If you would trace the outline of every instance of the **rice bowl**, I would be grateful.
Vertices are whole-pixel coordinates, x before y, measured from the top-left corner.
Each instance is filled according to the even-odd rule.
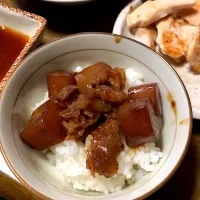
[[[132,184],[148,173],[155,171],[159,160],[163,157],[163,153],[161,151],[154,142],[144,144],[135,148],[129,148],[126,144],[124,137],[123,139],[123,143],[125,147],[123,151],[119,154],[118,159],[119,166],[117,174],[110,178],[107,178],[101,175],[97,174],[95,178],[91,175],[90,171],[86,167],[86,152],[89,145],[87,143],[91,142],[89,135],[86,140],[86,147],[82,142],[78,142],[74,140],[65,141],[57,145],[51,147],[42,151],[48,160],[50,164],[52,164],[63,177],[66,182],[72,185],[74,189],[80,190],[101,192],[106,194],[119,191],[128,185]],[[140,74],[134,71],[133,68],[127,68],[125,72],[127,77],[125,90],[131,86],[135,86],[139,85],[144,84],[144,77]],[[35,106],[30,108],[29,115],[41,105],[48,100],[48,93],[45,93],[44,98],[39,102],[35,104]],[[20,101],[22,106],[25,99],[31,99],[31,93],[27,92],[24,97],[20,97]],[[83,68],[79,66],[72,70],[75,71],[80,72]],[[14,111],[14,114],[20,116],[20,112],[19,109]]]
[[[153,53],[145,47],[137,43],[124,38],[120,43],[115,43],[113,36],[98,34],[84,34],[62,39],[42,47],[25,60],[21,67],[17,70],[8,84],[3,93],[0,105],[0,134],[4,155],[9,162],[13,171],[24,183],[28,184],[32,191],[40,195],[41,198],[61,199],[78,199],[82,198],[87,199],[111,199],[115,198],[116,200],[145,198],[167,181],[180,163],[186,150],[189,139],[191,127],[191,110],[187,95],[182,84],[173,70],[157,54]],[[140,170],[135,178],[139,179],[132,184],[123,188],[122,190],[111,193],[108,188],[101,188],[104,194],[96,192],[91,192],[76,190],[68,182],[69,176],[65,182],[61,169],[56,169],[56,166],[49,163],[46,154],[54,155],[60,149],[55,150],[56,146],[53,151],[39,153],[32,150],[20,140],[19,134],[30,116],[31,112],[31,108],[42,101],[47,90],[45,80],[46,73],[55,70],[55,66],[59,66],[62,69],[75,68],[79,65],[85,67],[100,60],[113,66],[120,66],[126,69],[130,67],[144,77],[144,83],[159,82],[163,106],[164,126],[161,135],[160,142],[155,146],[161,148],[164,156],[158,163],[154,172],[145,175],[141,177],[142,171]],[[169,92],[173,95],[173,99],[176,103],[177,116],[174,111],[168,98]],[[179,122],[184,119],[189,119],[189,124],[180,125]],[[12,112],[14,107],[21,116],[17,115],[13,115],[10,121]],[[19,99],[26,97],[27,92],[31,94],[30,98],[25,98],[22,104]],[[151,144],[152,149],[158,150],[158,157],[162,157],[162,153]],[[64,145],[67,149],[63,150],[69,153],[68,144],[61,144],[63,149]],[[97,48],[95,40],[105,41],[99,43]],[[138,162],[137,156],[133,158],[134,162]],[[156,163],[157,158],[152,156],[153,161]],[[124,170],[119,168],[119,174]],[[73,142],[73,147],[77,146]],[[15,90],[12,89],[15,84]],[[147,159],[151,156],[148,154]],[[145,149],[141,149],[139,153]]]

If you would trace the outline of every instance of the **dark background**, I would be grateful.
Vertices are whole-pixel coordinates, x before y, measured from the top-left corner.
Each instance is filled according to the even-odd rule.
[[[23,3],[25,10],[38,14],[46,18],[48,22],[48,28],[67,34],[71,33],[84,32],[112,32],[113,26],[116,19],[121,10],[131,1],[129,0],[97,0],[93,2],[87,4],[74,6],[67,6],[54,4],[50,3],[42,2],[38,0],[27,0],[26,3]]]

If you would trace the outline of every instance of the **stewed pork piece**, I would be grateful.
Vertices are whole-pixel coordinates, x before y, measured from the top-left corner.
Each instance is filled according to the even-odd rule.
[[[120,90],[124,91],[123,90],[125,87],[126,79],[126,75],[124,71],[124,69],[116,67],[116,68],[110,70],[110,75],[108,80],[109,84],[108,84],[112,89],[120,91]]]
[[[95,112],[104,113],[106,113],[112,110],[112,104],[103,100],[99,98],[93,98],[88,105],[87,110]]]
[[[117,91],[108,86],[104,85],[101,85],[96,88],[94,93],[96,97],[100,98],[104,101],[115,103],[118,103],[119,104],[123,102],[127,97],[126,93],[122,91]]]
[[[113,175],[117,174],[118,170],[118,164],[117,157],[121,151],[122,149],[121,139],[119,133],[119,122],[116,120],[112,119],[108,119],[108,120],[94,131],[91,134],[87,139],[86,146],[87,144],[87,152],[86,167],[90,170],[93,177],[95,177],[95,173],[97,173],[101,175],[103,175],[108,178],[113,176]]]
[[[79,91],[84,94],[88,94],[91,96],[93,96],[94,88],[97,86],[108,83],[108,80],[110,76],[110,72],[112,68],[108,65],[102,62],[99,62],[84,69],[79,73],[75,76],[76,81],[78,86]]]
[[[124,96],[123,91],[126,81],[126,76],[124,70],[121,68],[112,68],[108,65],[102,62],[99,62],[84,69],[79,73],[75,76],[78,88],[81,93],[89,95],[90,97],[94,97],[101,98],[102,100],[111,102],[118,101],[123,101],[123,97],[119,99],[118,98],[116,95],[119,95]],[[117,98],[113,99],[114,94]],[[110,97],[107,96],[110,95]]]
[[[155,115],[153,107],[149,99],[136,99],[134,102],[133,100],[124,102],[124,104],[119,107],[119,122],[126,140],[126,144],[130,147],[135,147],[139,145],[141,145],[148,142],[155,142],[159,137],[159,130],[160,132],[158,117]]]
[[[71,105],[70,105],[65,109],[64,109],[60,112],[60,116],[61,116],[63,120],[62,123],[65,128],[66,128],[67,132],[67,136],[66,140],[77,139],[83,135],[85,131],[85,129],[97,121],[101,113],[89,111],[87,108],[91,100],[86,94],[81,94],[80,92],[77,99],[73,101]]]
[[[78,97],[78,96],[80,93],[77,86],[75,85],[68,85],[66,86],[60,90],[60,92],[56,95],[54,99],[56,100],[57,104],[63,107],[63,108],[67,108],[70,105],[79,98]]]

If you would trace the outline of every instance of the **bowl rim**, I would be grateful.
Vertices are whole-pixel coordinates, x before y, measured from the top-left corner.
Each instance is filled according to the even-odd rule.
[[[126,18],[127,17],[123,16],[127,14],[129,10],[131,5],[137,4],[141,4],[140,5],[146,1],[147,0],[133,0],[127,4],[120,12],[117,17],[114,24],[112,32],[114,34],[118,34],[122,35],[123,34],[123,30],[126,23]],[[194,107],[192,107],[193,114],[193,118],[200,120],[200,108]],[[161,57],[163,56],[161,55],[160,55]],[[170,62],[169,64],[171,65]],[[125,37],[127,37],[126,35]]]
[[[0,3],[0,8],[6,9],[17,14],[20,14],[24,16],[35,20],[39,22],[40,24],[39,28],[37,30],[32,37],[31,36],[28,42],[27,42],[25,46],[20,53],[13,64],[11,66],[9,70],[6,74],[4,78],[0,82],[0,100],[3,90],[3,89],[11,77],[12,75],[19,66],[23,59],[29,51],[33,45],[42,33],[43,33],[47,22],[46,19],[38,15],[16,8],[11,7],[6,5],[2,3]]]
[[[83,33],[79,33],[67,35],[45,44],[36,49],[28,55],[24,60],[28,60],[33,54],[39,50],[39,49],[44,48],[50,44],[55,43],[60,40],[71,37],[85,35],[103,35],[112,36],[115,38],[119,38],[128,40],[135,43],[139,44],[148,49],[162,59],[169,67],[176,76],[178,80],[181,85],[186,97],[189,110],[189,122],[188,124],[189,128],[188,132],[187,141],[185,145],[185,147],[175,166],[171,171],[168,176],[155,187],[151,190],[134,200],[144,199],[146,198],[162,187],[174,174],[180,165],[183,160],[185,156],[189,146],[192,133],[192,127],[193,121],[192,112],[192,108],[189,96],[185,86],[183,82],[178,74],[175,70],[163,57],[153,50],[145,45],[135,40],[128,37],[115,34],[111,33],[101,32],[81,32]],[[0,137],[0,152],[1,152],[6,163],[12,172],[18,180],[19,181],[25,185],[32,193],[39,197],[43,200],[52,200],[52,199],[38,191],[31,186],[21,177],[12,165],[8,158],[7,159],[6,153],[3,147],[2,142]]]
[[[68,5],[78,4],[87,3],[95,1],[96,0],[42,0],[42,1],[51,3],[62,4],[70,4]]]

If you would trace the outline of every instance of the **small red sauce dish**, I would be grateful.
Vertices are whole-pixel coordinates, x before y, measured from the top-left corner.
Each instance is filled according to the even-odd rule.
[[[18,67],[22,60],[26,55],[31,50],[39,44],[40,40],[46,24],[46,20],[42,17],[19,9],[12,8],[0,3],[0,44],[1,48],[0,49],[0,97],[4,87],[11,76]]]

